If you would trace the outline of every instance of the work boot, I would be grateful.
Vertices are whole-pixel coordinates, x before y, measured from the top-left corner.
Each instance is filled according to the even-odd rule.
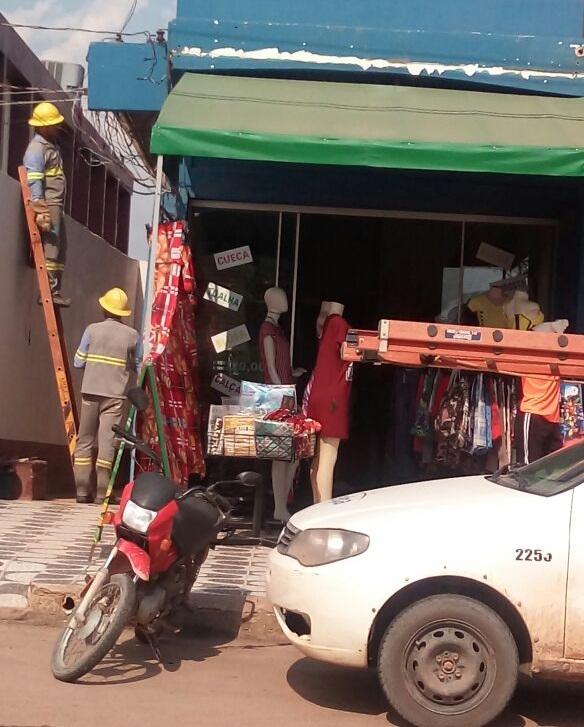
[[[78,492],[76,496],[76,499],[77,503],[84,504],[89,504],[93,503],[94,500],[91,494]]]
[[[52,297],[53,303],[56,307],[67,308],[71,306],[71,299],[63,296],[60,292],[55,292]]]

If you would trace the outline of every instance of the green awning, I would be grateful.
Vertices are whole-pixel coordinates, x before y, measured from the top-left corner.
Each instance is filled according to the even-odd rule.
[[[186,73],[167,97],[152,133],[151,151],[157,154],[269,162],[471,172],[483,172],[574,177],[584,176],[584,100],[392,86],[234,77]]]

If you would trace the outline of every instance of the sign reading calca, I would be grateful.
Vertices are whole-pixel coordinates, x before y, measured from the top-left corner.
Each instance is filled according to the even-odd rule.
[[[219,373],[214,376],[211,385],[212,388],[227,396],[232,397],[239,394],[241,386],[239,381],[223,373]]]
[[[228,289],[211,282],[210,281],[204,294],[204,299],[215,303],[220,306],[234,311],[238,311],[243,300],[243,296]]]
[[[249,245],[245,245],[237,248],[235,248],[214,254],[215,261],[217,270],[222,270],[254,262]]]

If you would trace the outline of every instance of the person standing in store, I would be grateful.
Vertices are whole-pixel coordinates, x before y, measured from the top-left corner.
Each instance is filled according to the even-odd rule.
[[[559,376],[542,376],[538,377],[521,377],[522,391],[515,423],[515,444],[517,465],[526,465],[562,448],[563,442],[560,420],[561,381]],[[533,328],[533,332],[545,332],[562,333],[569,326],[566,319],[537,325]]]
[[[517,465],[526,465],[562,448],[563,444],[560,422],[560,378],[553,376],[540,378],[530,377],[521,377],[522,394],[515,424],[515,437]]]
[[[74,367],[85,369],[81,388],[82,400],[78,438],[74,459],[77,502],[90,503],[94,499],[91,490],[91,483],[93,471],[93,452],[97,442],[97,502],[101,503],[106,496],[115,452],[113,426],[121,422],[127,390],[132,386],[139,359],[139,333],[121,320],[131,315],[126,292],[114,287],[98,300],[104,312],[104,321],[87,326],[74,359]]]
[[[50,288],[54,305],[61,307],[69,307],[72,301],[61,294],[61,285],[66,259],[66,241],[63,214],[66,192],[66,183],[61,152],[57,144],[57,139],[65,119],[52,103],[42,102],[36,106],[28,123],[36,132],[26,150],[23,161],[31,194],[36,223],[41,233]]]

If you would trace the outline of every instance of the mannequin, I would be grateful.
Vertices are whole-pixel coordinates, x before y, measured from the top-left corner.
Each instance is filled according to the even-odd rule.
[[[289,342],[279,324],[280,315],[288,311],[288,300],[284,290],[277,287],[272,287],[265,292],[264,299],[267,311],[266,317],[260,329],[259,338],[260,354],[264,372],[264,382],[268,384],[294,384],[294,378],[291,366]],[[287,508],[288,497],[293,483],[296,470],[298,465],[297,461],[290,462],[274,460],[272,464],[272,483],[275,503],[274,514],[274,519],[286,523],[291,516]]]
[[[476,315],[479,325],[494,328],[500,328],[509,329],[515,327],[513,319],[509,317],[504,304],[509,303],[509,298],[506,294],[503,285],[503,281],[499,281],[491,284],[488,291],[470,299],[467,307],[472,313]]]
[[[352,366],[340,358],[341,345],[345,339],[349,326],[343,317],[344,305],[340,303],[324,301],[317,319],[317,335],[320,339],[319,351],[310,387],[307,408],[308,416],[321,423],[322,428],[311,470],[311,481],[315,503],[331,499],[333,491],[334,470],[337,460],[340,441],[348,438],[348,408],[352,375]]]
[[[521,291],[516,291],[509,302],[505,304],[505,311],[507,316],[513,323],[513,328],[520,330],[533,330],[537,326],[543,323],[544,316],[538,303],[529,300],[528,293]]]

